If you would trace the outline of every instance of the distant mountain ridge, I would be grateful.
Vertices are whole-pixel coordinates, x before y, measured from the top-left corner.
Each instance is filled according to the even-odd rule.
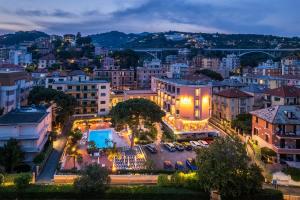
[[[4,45],[8,46],[10,45],[14,45],[27,41],[33,41],[38,38],[43,37],[49,37],[49,35],[43,32],[37,31],[20,31],[10,34],[0,35],[0,45]]]
[[[169,48],[176,47],[180,48],[189,47],[200,47],[194,44],[199,43],[201,47],[208,48],[300,48],[300,37],[284,37],[268,35],[250,34],[230,34],[208,33],[196,33],[172,31],[167,32],[151,33],[146,32],[140,33],[129,33],[129,34],[117,31],[112,31],[103,33],[89,35],[95,45],[110,48]],[[47,33],[36,31],[22,31],[11,34],[0,35],[0,45],[14,45],[26,41],[32,41],[40,37],[50,37]]]

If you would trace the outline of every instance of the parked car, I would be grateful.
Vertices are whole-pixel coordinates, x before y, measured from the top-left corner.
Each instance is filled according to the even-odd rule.
[[[186,166],[191,170],[197,170],[197,167],[194,159],[190,158],[189,157],[186,161]]]
[[[156,154],[157,153],[157,149],[154,144],[148,144],[145,146],[148,151],[153,154]]]
[[[173,167],[171,161],[167,160],[165,161],[164,161],[163,165],[165,170],[173,170]]]
[[[177,161],[175,164],[175,169],[178,170],[183,171],[184,170],[184,166],[182,162],[181,161]]]
[[[171,143],[164,143],[164,147],[171,152],[177,151],[176,150],[175,146]]]
[[[185,142],[181,143],[185,149],[185,150],[190,151],[192,150],[192,145],[188,142]]]
[[[190,141],[190,143],[193,148],[197,148],[201,146],[200,145],[199,142],[195,141]]]
[[[181,144],[177,142],[172,143],[174,144],[175,148],[179,151],[184,151],[184,146]]]
[[[198,144],[199,143],[201,147],[205,147],[205,148],[209,147],[209,145],[206,141],[202,140],[198,140]]]

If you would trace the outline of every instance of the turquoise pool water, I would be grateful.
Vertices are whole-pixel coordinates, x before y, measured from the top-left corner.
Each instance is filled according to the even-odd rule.
[[[110,142],[107,143],[106,141],[111,141],[112,139],[112,130],[108,129],[104,129],[102,130],[93,130],[89,132],[89,136],[88,141],[94,141],[98,149],[99,148],[104,148],[111,147],[112,145],[112,143]]]

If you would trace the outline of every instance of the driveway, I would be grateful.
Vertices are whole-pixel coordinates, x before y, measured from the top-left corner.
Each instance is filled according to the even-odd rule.
[[[152,154],[145,148],[144,148],[147,155],[147,158],[152,160],[154,164],[154,168],[157,169],[163,169],[163,162],[166,160],[170,160],[174,168],[176,161],[181,161],[185,164],[186,159],[190,158],[194,158],[196,157],[196,153],[193,151],[187,151],[185,150],[181,152],[177,151],[173,152],[169,152],[168,150],[164,148],[162,144],[160,144],[157,146],[158,151],[156,154]]]

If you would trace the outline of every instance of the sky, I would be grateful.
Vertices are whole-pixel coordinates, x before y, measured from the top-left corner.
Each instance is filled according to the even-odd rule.
[[[99,33],[116,30],[128,33],[153,32],[161,32],[170,30],[187,32],[230,33],[245,33],[268,34],[286,36],[300,36],[300,0],[0,0],[0,34],[8,33],[18,31],[38,30],[51,34],[60,34],[81,32],[83,35]]]

